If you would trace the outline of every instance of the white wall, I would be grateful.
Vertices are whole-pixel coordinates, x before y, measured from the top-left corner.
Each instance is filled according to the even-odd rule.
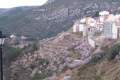
[[[118,33],[118,29],[116,25],[115,24],[114,22],[112,29],[113,36],[112,37],[113,39],[117,39]]]
[[[75,24],[73,27],[73,32],[77,32],[77,26]]]
[[[84,25],[82,24],[79,25],[79,29],[80,33],[82,31],[84,31]]]

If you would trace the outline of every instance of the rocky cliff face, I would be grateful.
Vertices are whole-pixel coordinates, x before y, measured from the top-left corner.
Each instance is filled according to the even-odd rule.
[[[0,27],[4,32],[9,33],[15,33],[24,35],[28,35],[37,38],[35,37],[39,37],[41,39],[57,35],[59,33],[62,31],[68,30],[73,24],[74,20],[75,20],[82,17],[87,16],[97,16],[97,12],[103,10],[108,10],[112,12],[110,13],[119,13],[120,11],[119,0],[91,0],[93,1],[87,0],[54,0],[56,1],[52,1],[52,2],[40,7],[19,7],[11,9],[2,15],[0,17]]]

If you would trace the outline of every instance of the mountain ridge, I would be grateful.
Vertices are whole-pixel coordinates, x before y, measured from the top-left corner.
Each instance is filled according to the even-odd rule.
[[[26,35],[31,36],[35,38],[37,37],[41,39],[50,37],[54,36],[63,31],[65,31],[69,29],[73,24],[75,20],[81,18],[85,16],[95,16],[96,12],[98,12],[102,10],[107,10],[111,12],[112,13],[119,13],[120,11],[119,1],[113,0],[106,1],[102,0],[95,0],[91,1],[87,0],[68,0],[65,1],[61,0],[56,0],[51,3],[49,3],[45,5],[38,7],[19,7],[11,9],[7,12],[0,16],[0,29],[3,30],[4,33],[12,34],[15,33],[21,35]]]

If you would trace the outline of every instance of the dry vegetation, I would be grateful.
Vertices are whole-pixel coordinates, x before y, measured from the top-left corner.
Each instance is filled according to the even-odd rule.
[[[87,64],[76,70],[74,70],[73,78],[75,78],[72,80],[120,80],[120,60],[117,58],[115,58],[119,56],[120,58],[119,54],[120,50],[120,43],[118,43],[114,45],[110,48],[105,51],[105,53],[101,53],[105,56],[97,57],[99,56],[94,56],[92,60],[93,61],[89,61],[91,62]],[[100,55],[99,53],[98,55]]]

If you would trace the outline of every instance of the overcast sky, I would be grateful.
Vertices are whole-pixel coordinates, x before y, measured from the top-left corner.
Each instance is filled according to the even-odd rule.
[[[0,0],[0,8],[10,8],[20,6],[39,6],[44,4],[49,0]]]

